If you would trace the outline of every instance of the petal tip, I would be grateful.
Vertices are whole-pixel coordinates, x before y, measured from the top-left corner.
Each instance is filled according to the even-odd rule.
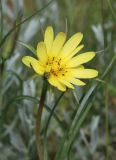
[[[90,78],[96,78],[98,75],[98,71],[93,69],[93,76]]]
[[[21,59],[23,64],[29,67],[30,67],[30,62],[29,64],[30,57],[28,56],[23,56],[25,57],[21,57],[23,58]]]
[[[97,54],[95,52],[91,52],[93,53],[93,57],[94,56]]]
[[[59,34],[64,37],[65,36],[66,38],[66,33],[62,32],[59,33]]]
[[[95,72],[96,70],[95,77],[97,77],[99,73],[96,69]]]
[[[45,31],[52,30],[53,32],[53,28],[50,24],[49,26],[47,26]]]
[[[77,32],[76,34],[78,37],[79,35],[82,40],[83,37],[83,33],[81,32]]]

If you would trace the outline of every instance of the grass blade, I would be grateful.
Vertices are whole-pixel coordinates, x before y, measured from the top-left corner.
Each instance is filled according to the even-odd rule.
[[[62,92],[61,94],[54,105],[51,111],[46,124],[44,132],[44,159],[47,160],[48,160],[48,154],[47,151],[48,153],[47,144],[47,131],[50,124],[50,121],[54,113],[55,109],[57,106],[59,102],[63,96],[65,92]]]
[[[45,6],[40,9],[36,11],[30,16],[23,20],[19,23],[15,25],[11,30],[10,28],[10,31],[5,35],[0,44],[0,47],[3,45],[9,35],[18,27],[29,20],[36,15],[41,12],[51,4],[54,0],[52,0],[45,5]]]
[[[70,148],[72,145],[76,135],[77,135],[78,132],[82,123],[86,117],[89,110],[90,110],[91,106],[89,103],[90,102],[93,100],[95,94],[93,93],[95,92],[97,87],[100,82],[98,82],[94,84],[89,90],[82,100],[79,106],[79,108],[76,113],[71,125],[70,126],[68,130],[67,128],[67,130],[63,138],[62,137],[62,142],[63,142],[59,148],[57,153],[56,156],[55,160],[64,160],[66,158],[68,151],[69,153]],[[114,63],[116,59],[116,56],[114,56],[109,65],[108,65],[101,78],[103,80],[107,74],[108,74]]]
[[[19,95],[21,96],[17,96],[10,100],[6,105],[5,110],[5,115],[8,110],[11,105],[12,107],[12,104],[17,103],[19,101],[24,100],[28,100],[33,102],[37,104],[39,103],[39,100],[36,98],[31,96],[25,95]],[[63,127],[61,121],[55,113],[53,113],[53,116],[55,119],[59,124],[62,129]],[[45,104],[45,109],[49,112],[51,113],[51,111],[50,107]]]
[[[111,0],[107,0],[108,5],[113,17],[116,23],[116,15],[113,9],[111,2]]]
[[[1,27],[0,32],[0,42],[1,42],[3,35],[3,11],[2,4],[2,0],[0,0],[0,8],[1,20],[1,24],[0,22],[1,26],[0,29]]]
[[[36,50],[30,45],[28,45],[24,43],[21,41],[17,41],[17,42],[28,49],[33,53],[36,54]]]

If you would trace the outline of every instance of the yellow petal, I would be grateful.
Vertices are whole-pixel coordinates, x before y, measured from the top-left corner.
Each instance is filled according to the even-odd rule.
[[[48,26],[45,31],[44,40],[44,42],[46,46],[47,50],[47,54],[49,54],[50,50],[51,50],[54,38],[54,34],[53,29],[51,26]]]
[[[66,39],[66,34],[62,32],[61,32],[59,33],[58,33],[53,43],[52,50],[53,56],[57,56],[57,55],[61,49]]]
[[[67,79],[65,80],[61,78],[58,78],[58,79],[62,84],[63,82],[63,85],[67,86],[69,88],[74,89],[73,85],[69,82],[68,83]]]
[[[84,82],[78,79],[74,78],[74,74],[71,74],[70,72],[64,76],[61,77],[61,79],[68,81],[70,83],[74,84],[75,85],[82,86],[86,85]],[[69,86],[69,88],[70,88],[70,87]]]
[[[71,58],[72,57],[80,51],[84,46],[85,45],[82,45],[78,46],[71,54],[70,53],[68,57]]]
[[[81,41],[83,37],[83,34],[79,32],[79,33],[74,34],[66,43],[63,48],[60,54],[62,58],[63,57],[64,57],[68,55],[73,51],[74,51],[74,50]]]
[[[71,53],[64,58],[62,64],[68,63],[66,62],[69,60],[81,50],[84,46],[85,45],[81,45],[79,46]]]
[[[88,52],[78,55],[70,60],[68,61],[67,66],[68,67],[75,67],[79,65],[83,64],[91,60],[91,58],[92,60],[95,55],[95,52]]]
[[[35,63],[31,63],[32,67],[37,74],[43,75],[44,73],[44,68],[37,62]]]
[[[70,84],[71,83],[78,86],[83,86],[87,84],[82,81],[78,79],[73,78],[70,80]]]
[[[44,73],[44,68],[40,65],[39,61],[34,58],[29,56],[26,56],[22,58],[22,62],[27,66],[34,69],[34,71],[38,74],[43,75]]]
[[[38,61],[34,58],[30,56],[25,56],[22,58],[22,62],[27,66],[31,68],[31,62],[34,62]]]
[[[48,79],[49,83],[54,86],[58,88],[58,89],[62,91],[66,91],[66,86],[59,82],[57,78],[53,76],[50,76]]]
[[[85,66],[81,65],[75,68],[76,69],[84,69],[84,67]]]
[[[47,51],[46,50],[46,46],[44,42],[40,42],[39,44],[38,42],[37,49],[37,56],[42,63],[45,64],[47,62],[48,58]]]
[[[89,78],[93,78],[97,76],[98,76],[98,71],[93,69],[70,69],[69,74],[71,77],[73,74],[73,77],[85,79]]]

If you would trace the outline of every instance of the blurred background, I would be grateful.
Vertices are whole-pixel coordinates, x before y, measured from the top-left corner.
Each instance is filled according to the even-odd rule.
[[[74,113],[78,108],[79,103],[88,90],[96,81],[100,81],[98,89],[94,93],[94,101],[92,98],[92,107],[77,135],[72,148],[70,160],[116,160],[116,63],[113,64],[109,72],[103,81],[100,78],[111,61],[116,54],[116,0],[54,0],[49,3],[51,1],[45,0],[1,0],[0,3],[0,160],[37,160],[37,154],[35,142],[35,119],[37,110],[37,106],[41,91],[42,77],[36,76],[34,72],[23,65],[21,61],[22,56],[27,55],[33,56],[33,53],[18,42],[21,41],[32,46],[36,49],[37,43],[43,39],[43,32],[48,25],[52,25],[54,27],[55,33],[62,31],[67,32],[69,37],[76,32],[82,32],[84,35],[83,42],[85,46],[82,52],[91,50],[97,53],[96,58],[91,62],[86,65],[99,71],[99,77],[93,80],[87,81],[88,85],[83,87],[76,87],[76,90],[73,92],[70,90],[64,94],[57,107],[48,129],[48,147],[50,160],[54,159],[54,155],[56,154],[59,141],[63,135],[65,130],[70,124]],[[51,109],[57,98],[62,93],[53,87],[49,87],[47,94],[46,105],[42,119],[43,133],[46,122],[49,115],[49,109]],[[15,26],[22,21],[23,23],[16,28]],[[30,17],[30,18],[23,22],[23,20]],[[35,12],[42,9],[40,12]]]

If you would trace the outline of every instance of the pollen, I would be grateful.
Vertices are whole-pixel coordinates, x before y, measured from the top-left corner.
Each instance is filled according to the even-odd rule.
[[[64,76],[65,71],[66,73],[65,68],[65,64],[64,66],[61,64],[62,60],[60,57],[59,59],[56,57],[52,57],[50,61],[50,58],[48,58],[48,61],[46,63],[46,72],[49,72],[49,76],[51,76],[52,75],[58,77],[56,76],[63,75]]]

